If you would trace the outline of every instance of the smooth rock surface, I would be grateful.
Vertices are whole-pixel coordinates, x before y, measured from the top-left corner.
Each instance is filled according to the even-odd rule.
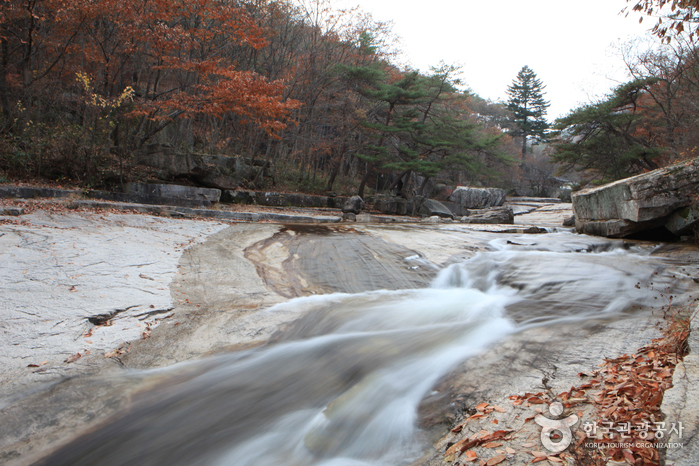
[[[0,381],[0,400],[22,387],[75,374],[85,367],[87,354],[102,354],[117,347],[125,340],[138,339],[149,321],[153,323],[168,314],[173,305],[169,284],[178,272],[177,264],[184,249],[227,226],[221,223],[184,221],[136,215],[78,213],[53,215],[40,212],[23,216],[30,225],[0,225],[0,314],[0,327],[3,337],[0,365],[4,370]],[[94,326],[87,320],[92,316],[115,313],[110,326]],[[81,358],[72,363],[64,363],[66,359],[80,353]]]

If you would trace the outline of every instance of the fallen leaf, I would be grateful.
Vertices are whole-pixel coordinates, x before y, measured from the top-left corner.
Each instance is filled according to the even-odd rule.
[[[627,449],[623,449],[622,452],[624,457],[629,464],[635,464],[636,460],[635,459],[632,451]]]
[[[549,455],[540,451],[530,451],[529,453],[536,457],[546,457]]]
[[[472,450],[466,450],[468,451],[464,452],[464,456],[468,458],[473,458],[473,459],[477,458],[477,453]]]
[[[493,466],[498,464],[502,462],[506,459],[506,455],[501,454],[491,458],[486,462],[486,466]]]
[[[537,463],[542,461],[546,461],[547,459],[547,457],[545,456],[543,457],[537,457],[533,459],[531,463]]]
[[[474,408],[479,411],[483,411],[487,408],[489,404],[485,402],[479,404]]]
[[[444,456],[448,456],[456,453],[462,451],[466,450],[478,444],[478,440],[470,440],[469,438],[465,438],[448,448],[444,455]]]
[[[482,445],[482,446],[486,448],[494,448],[502,446],[503,444],[499,442],[489,442]]]
[[[558,463],[562,463],[563,461],[562,459],[554,456],[549,456],[546,458],[550,461]]]
[[[82,354],[78,352],[78,353],[69,357],[64,360],[64,362],[68,363],[72,363],[76,361],[82,357]]]
[[[495,405],[491,407],[496,411],[502,413],[506,412],[507,411],[503,408],[496,405]]]
[[[515,454],[516,452],[517,451],[512,448],[508,446],[508,447],[505,448],[506,452],[509,454]]]

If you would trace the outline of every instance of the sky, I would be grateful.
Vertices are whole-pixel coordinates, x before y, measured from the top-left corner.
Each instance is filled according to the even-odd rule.
[[[346,5],[359,5],[361,9],[372,14],[375,20],[393,21],[393,32],[400,37],[405,60],[413,68],[425,72],[442,62],[464,66],[462,78],[471,90],[482,97],[494,101],[507,101],[505,91],[523,66],[528,65],[546,85],[545,96],[551,103],[547,118],[552,121],[579,106],[603,97],[627,78],[621,55],[616,51],[619,45],[636,37],[645,36],[654,23],[653,18],[647,18],[639,25],[638,15],[626,17],[619,12],[627,5],[626,0],[590,0],[582,1],[560,0],[426,0],[411,2],[403,0],[344,0]]]

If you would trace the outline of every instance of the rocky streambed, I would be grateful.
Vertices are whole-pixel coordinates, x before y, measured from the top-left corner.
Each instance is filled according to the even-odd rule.
[[[0,391],[0,459],[7,464],[448,464],[465,461],[443,453],[469,431],[517,429],[531,413],[509,403],[509,396],[544,391],[558,392],[580,382],[578,373],[593,370],[605,358],[633,352],[657,337],[658,301],[671,294],[680,302],[696,291],[697,251],[694,247],[595,238],[551,229],[571,213],[563,207],[547,206],[516,217],[524,232],[532,224],[546,225],[552,233],[526,235],[507,226],[448,224],[291,224],[227,223],[104,212],[37,212],[24,216],[22,222],[0,224],[2,367]],[[672,415],[685,421],[685,448],[673,452],[679,464],[695,464],[691,407],[692,385],[678,379]],[[542,449],[536,430],[487,457],[522,465],[533,457],[525,451]],[[499,407],[482,423],[449,432],[484,403]],[[695,364],[682,365],[685,381],[697,376]]]

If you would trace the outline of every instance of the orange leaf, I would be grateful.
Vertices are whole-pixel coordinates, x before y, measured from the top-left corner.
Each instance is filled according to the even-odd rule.
[[[488,448],[494,448],[504,445],[500,442],[490,442],[482,445],[483,447]]]
[[[475,409],[479,411],[483,411],[487,408],[489,404],[485,402],[483,403],[481,403],[476,406]]]
[[[502,462],[506,459],[506,455],[500,454],[489,459],[486,463],[487,466],[493,466],[498,464]]]

